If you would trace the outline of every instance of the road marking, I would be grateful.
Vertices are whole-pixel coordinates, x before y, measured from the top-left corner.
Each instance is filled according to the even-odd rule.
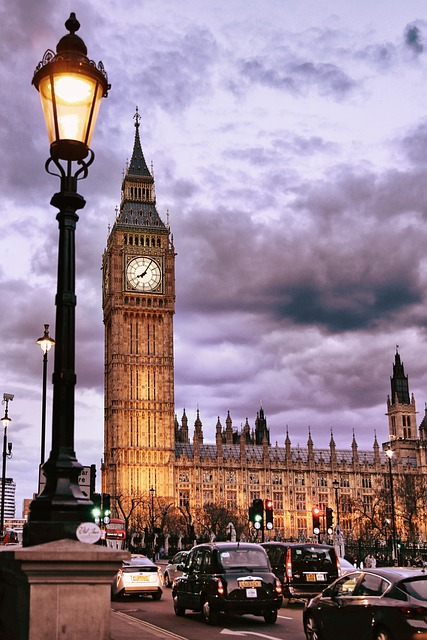
[[[226,629],[223,629],[220,633],[222,634],[229,635],[244,636],[249,635],[253,635],[270,640],[281,640],[277,637],[250,631],[234,631]]]
[[[151,635],[163,639],[188,640],[184,637],[176,634],[160,627],[154,625],[150,623],[128,615],[120,611],[112,609],[112,613],[119,618],[126,619],[127,624],[134,627],[141,629],[145,629],[151,631]],[[118,637],[113,634],[112,637]]]
[[[292,617],[284,616],[280,616],[279,614],[278,618],[290,620],[294,620],[293,619]]]

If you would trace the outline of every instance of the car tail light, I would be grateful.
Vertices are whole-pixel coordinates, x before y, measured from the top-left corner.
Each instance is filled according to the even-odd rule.
[[[286,558],[286,574],[288,579],[291,580],[292,580],[292,567],[291,554],[291,550],[292,549],[288,548]]]
[[[217,591],[220,596],[224,595],[225,591],[224,584],[223,584],[221,579],[217,578],[216,580],[217,584]]]
[[[276,576],[275,581],[275,590],[278,595],[281,595],[282,593],[282,586],[280,581]]]
[[[399,607],[400,612],[405,618],[410,619],[418,619],[427,620],[427,608],[423,607],[411,607]]]

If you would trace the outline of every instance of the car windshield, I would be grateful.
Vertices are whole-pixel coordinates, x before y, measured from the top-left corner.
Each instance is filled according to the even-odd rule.
[[[295,568],[299,567],[301,569],[313,567],[314,566],[318,569],[329,567],[333,564],[331,556],[331,550],[327,547],[313,547],[306,546],[302,547],[293,547],[291,551],[292,563]]]
[[[124,567],[136,567],[140,566],[153,568],[152,567],[156,567],[152,561],[148,558],[140,557],[131,557],[130,561],[125,561],[123,564]]]
[[[427,601],[427,575],[424,577],[413,579],[406,580],[401,583],[401,587],[407,594],[420,600]]]
[[[261,550],[257,549],[249,549],[241,548],[239,549],[229,549],[221,551],[219,555],[220,557],[220,561],[225,571],[230,570],[234,570],[239,568],[246,569],[260,569],[267,570],[269,569],[268,560],[265,553]]]

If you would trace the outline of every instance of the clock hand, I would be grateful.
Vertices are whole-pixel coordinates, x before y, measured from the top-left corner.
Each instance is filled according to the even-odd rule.
[[[146,268],[145,271],[140,274],[139,273],[137,277],[141,278],[145,276],[152,262],[152,259]]]

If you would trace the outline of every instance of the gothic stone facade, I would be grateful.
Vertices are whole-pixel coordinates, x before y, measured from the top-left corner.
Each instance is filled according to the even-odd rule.
[[[191,438],[185,410],[179,424],[175,416],[174,399],[173,322],[175,299],[175,253],[169,225],[164,223],[157,212],[153,176],[144,159],[139,134],[139,112],[135,116],[135,137],[132,158],[123,179],[121,205],[110,233],[103,257],[103,304],[105,331],[105,445],[103,471],[103,491],[115,496],[146,496],[153,487],[157,495],[195,512],[208,502],[246,510],[255,498],[273,498],[275,533],[277,537],[309,538],[312,534],[312,506],[336,508],[339,499],[341,527],[348,533],[358,527],[348,505],[356,498],[368,509],[386,484],[390,466],[384,450],[393,450],[393,474],[426,474],[426,417],[417,429],[415,401],[409,394],[408,381],[397,351],[391,381],[391,395],[388,399],[389,441],[380,448],[375,435],[371,451],[359,451],[354,434],[349,450],[336,449],[332,432],[328,449],[316,449],[309,432],[306,448],[292,447],[288,434],[282,446],[272,445],[263,408],[259,409],[253,432],[247,421],[240,432],[233,430],[231,416],[227,415],[224,430],[218,418],[214,443],[205,443],[199,411]]]

